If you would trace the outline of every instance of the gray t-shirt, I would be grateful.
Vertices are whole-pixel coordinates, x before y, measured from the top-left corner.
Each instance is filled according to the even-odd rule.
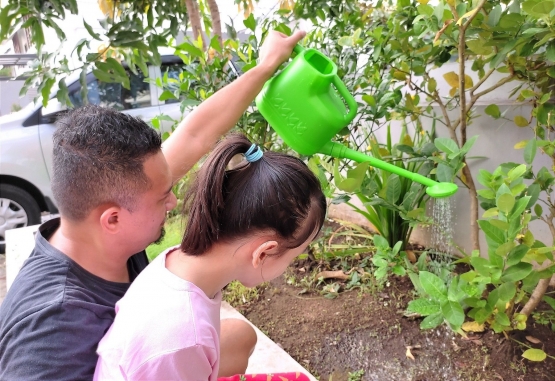
[[[35,247],[31,255],[23,265],[0,308],[0,380],[12,381],[53,380],[68,380],[75,381],[92,379],[97,359],[96,350],[99,342],[114,320],[116,303],[124,294],[131,283],[118,283],[107,281],[88,272],[64,254],[49,244],[48,239],[59,226],[59,218],[43,223],[37,234]],[[131,257],[127,262],[131,281],[149,264],[144,251]]]

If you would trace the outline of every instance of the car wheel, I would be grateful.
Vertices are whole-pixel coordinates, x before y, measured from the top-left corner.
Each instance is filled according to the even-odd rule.
[[[5,232],[10,229],[18,228],[38,224],[41,222],[41,212],[38,204],[34,198],[25,190],[9,184],[0,184],[0,253],[5,253]]]

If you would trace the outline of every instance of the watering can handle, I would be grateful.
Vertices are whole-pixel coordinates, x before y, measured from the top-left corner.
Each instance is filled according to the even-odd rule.
[[[347,123],[353,120],[356,115],[358,107],[358,104],[344,84],[342,80],[336,75],[335,75],[333,79],[333,83],[339,93],[343,98],[346,102],[349,109],[348,115],[345,115],[345,120]]]
[[[305,50],[305,48],[299,44],[296,44],[294,48],[293,47],[293,52],[298,55],[299,54],[303,51]]]

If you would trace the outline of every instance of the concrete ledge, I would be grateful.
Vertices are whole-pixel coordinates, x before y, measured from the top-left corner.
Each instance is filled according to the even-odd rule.
[[[249,361],[249,365],[247,369],[248,374],[272,373],[287,372],[302,372],[308,376],[311,380],[316,381],[314,377],[288,354],[250,322],[241,314],[227,303],[223,301],[220,314],[221,319],[232,318],[236,318],[246,321],[253,326],[257,335],[257,344],[253,353]],[[35,234],[38,229],[39,225],[10,230],[6,232],[6,288],[9,289],[21,267],[32,251],[34,247],[35,239]]]
[[[236,310],[226,302],[223,302],[220,313],[221,319],[234,318],[243,320],[249,323],[255,329],[257,336],[257,343],[254,351],[250,358],[246,374],[274,373],[297,372],[301,372],[307,375],[311,380],[316,381],[316,378],[313,376],[280,347]]]

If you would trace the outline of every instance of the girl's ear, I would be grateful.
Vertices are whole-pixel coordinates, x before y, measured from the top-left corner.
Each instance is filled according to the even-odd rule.
[[[262,265],[267,256],[277,253],[278,245],[277,241],[265,241],[258,246],[254,248],[256,249],[252,252],[252,263],[254,268],[257,268]]]

